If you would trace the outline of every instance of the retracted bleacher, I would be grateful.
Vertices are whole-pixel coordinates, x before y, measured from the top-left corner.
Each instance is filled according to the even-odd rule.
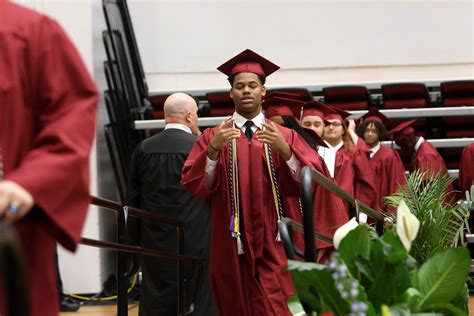
[[[465,145],[474,141],[474,80],[455,81],[405,82],[334,85],[315,85],[279,87],[272,87],[268,91],[275,90],[300,93],[304,98],[315,99],[332,106],[336,106],[349,110],[355,118],[363,115],[371,105],[379,107],[382,112],[396,122],[412,118],[418,118],[414,127],[417,135],[423,136],[437,147],[450,169],[452,174],[456,175],[460,152]],[[117,77],[109,82],[108,99],[110,104],[109,115],[117,146],[119,154],[119,163],[125,163],[130,159],[131,151],[141,139],[149,135],[148,130],[164,128],[164,121],[156,118],[163,118],[162,106],[167,96],[176,91],[162,91],[155,93],[149,91],[141,61],[126,0],[103,0],[103,7],[108,29],[104,35],[104,42],[108,51],[108,64],[103,66],[109,77]],[[217,125],[228,115],[234,111],[228,90],[195,90],[190,87],[191,94],[199,100],[200,117],[199,126],[204,127]],[[405,155],[405,162],[410,158]]]

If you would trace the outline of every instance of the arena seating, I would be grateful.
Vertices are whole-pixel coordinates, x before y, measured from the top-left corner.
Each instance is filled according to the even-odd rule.
[[[172,91],[153,94],[148,89],[146,78],[142,65],[127,5],[125,0],[102,0],[108,29],[103,35],[108,60],[104,65],[109,90],[105,94],[112,130],[119,156],[126,156],[119,159],[120,164],[126,163],[135,145],[151,132],[134,129],[134,122],[152,118],[158,119],[163,117],[163,102]],[[461,106],[474,106],[474,80],[465,80],[461,81],[448,81],[439,83],[398,83],[346,85],[342,86],[310,86],[269,88],[268,93],[280,91],[298,94],[303,101],[317,99],[331,106],[336,106],[348,111],[367,110],[371,105],[376,105],[382,110],[392,110],[403,112],[408,109]],[[431,138],[474,137],[474,115],[459,117],[424,117],[415,113],[412,117],[416,117],[419,121],[414,125],[417,134]],[[229,115],[233,112],[234,108],[228,89],[211,91],[193,91],[192,95],[200,99],[199,106],[199,114],[201,118],[208,116],[218,118]],[[458,168],[460,148],[454,148],[440,148],[439,150],[450,168]],[[402,154],[407,163],[410,157]],[[395,123],[403,119],[394,118]],[[432,102],[433,97],[440,102]],[[410,118],[405,116],[403,120]]]
[[[440,87],[442,105],[446,107],[461,106],[474,106],[474,80],[465,80],[463,81],[451,81],[441,82]],[[444,119],[445,137],[449,138],[462,137],[474,137],[474,119],[469,117],[448,117]]]
[[[362,110],[369,109],[372,104],[371,97],[368,89],[364,86],[359,86],[353,85],[351,86],[336,86],[323,88],[322,90],[324,98],[324,102],[329,106],[333,106],[339,108],[343,110]]]

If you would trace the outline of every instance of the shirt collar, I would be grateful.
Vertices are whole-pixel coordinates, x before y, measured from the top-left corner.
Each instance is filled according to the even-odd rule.
[[[339,150],[344,144],[344,143],[342,140],[340,143],[333,147],[331,144],[326,141],[324,141],[328,147],[328,149],[335,151]]]
[[[379,143],[377,145],[370,149],[369,149],[372,154],[373,155],[379,151],[381,145],[379,141]]]
[[[166,130],[169,129],[178,129],[186,132],[192,134],[192,133],[191,129],[187,126],[183,124],[177,123],[169,123],[167,124],[166,124],[164,129]]]
[[[414,148],[415,150],[416,153],[421,145],[425,140],[424,138],[420,136]]]
[[[242,129],[242,126],[249,120],[236,112],[233,113],[233,118],[235,119],[234,123],[238,128]],[[257,128],[261,130],[262,128],[262,123],[265,121],[264,116],[262,112],[258,112],[260,113],[252,119],[251,120]]]

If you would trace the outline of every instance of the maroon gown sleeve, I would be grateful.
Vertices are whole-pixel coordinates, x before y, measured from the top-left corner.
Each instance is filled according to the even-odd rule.
[[[323,172],[323,167],[318,155],[297,132],[284,128],[279,128],[291,149],[292,153],[299,163],[301,168],[308,166],[320,172]],[[280,182],[285,183],[283,187],[283,193],[295,197],[300,197],[300,184],[299,186],[300,179],[295,179],[292,172],[287,163],[281,158],[279,172]],[[292,183],[293,181],[295,185],[288,185],[288,183]]]
[[[12,139],[7,140],[7,148],[11,142],[10,160],[22,161],[6,174],[5,179],[16,182],[32,195],[38,208],[45,213],[50,222],[53,233],[61,244],[72,251],[80,240],[80,235],[90,200],[89,193],[89,155],[95,132],[95,117],[98,95],[95,85],[75,48],[59,25],[48,17],[43,17],[30,34],[25,52],[28,70],[25,77],[30,85],[26,96],[21,90],[16,101],[17,107],[25,109],[33,117],[16,115],[10,124],[22,126],[18,133],[12,133]],[[12,153],[17,143],[28,144],[21,154]],[[25,126],[29,121],[33,122],[33,126]]]
[[[459,169],[459,186],[463,192],[469,190],[474,181],[474,144],[471,144],[466,147],[463,150],[461,157]]]
[[[182,172],[181,185],[187,189],[190,193],[203,199],[207,199],[211,197],[212,193],[219,187],[220,179],[220,173],[225,172],[224,163],[224,155],[226,151],[224,149],[220,152],[216,168],[215,178],[210,188],[207,188],[205,184],[206,177],[205,170],[208,146],[214,134],[214,129],[207,128],[194,145],[183,167]]]

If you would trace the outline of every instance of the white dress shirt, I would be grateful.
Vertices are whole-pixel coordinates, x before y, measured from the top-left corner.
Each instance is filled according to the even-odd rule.
[[[370,159],[372,159],[375,154],[379,151],[381,145],[380,143],[380,141],[377,145],[370,149],[369,148],[370,152]]]
[[[419,148],[421,145],[425,140],[424,138],[420,136],[416,144],[415,145],[414,149],[416,153],[419,149]]]
[[[343,141],[342,141],[337,145],[333,147],[329,143],[325,141],[325,142],[328,147],[319,146],[318,149],[318,153],[324,160],[328,168],[330,174],[332,178],[334,178],[336,154],[339,149],[344,145]]]
[[[183,124],[177,123],[170,123],[166,124],[164,129],[166,130],[169,129],[177,129],[182,130],[188,133],[192,134],[192,133],[191,129],[187,126]]]
[[[214,181],[216,172],[217,160],[215,161],[206,156],[205,177],[205,184],[207,188],[211,187]],[[299,182],[299,178],[301,169],[301,165],[297,158],[292,153],[290,159],[286,162],[292,172],[293,178]],[[249,120],[234,111],[233,116],[235,126],[245,133],[247,126],[246,128],[245,123]],[[251,120],[253,124],[251,128],[254,133],[258,130],[260,130],[263,128],[262,123],[266,121],[262,112],[261,112]]]

